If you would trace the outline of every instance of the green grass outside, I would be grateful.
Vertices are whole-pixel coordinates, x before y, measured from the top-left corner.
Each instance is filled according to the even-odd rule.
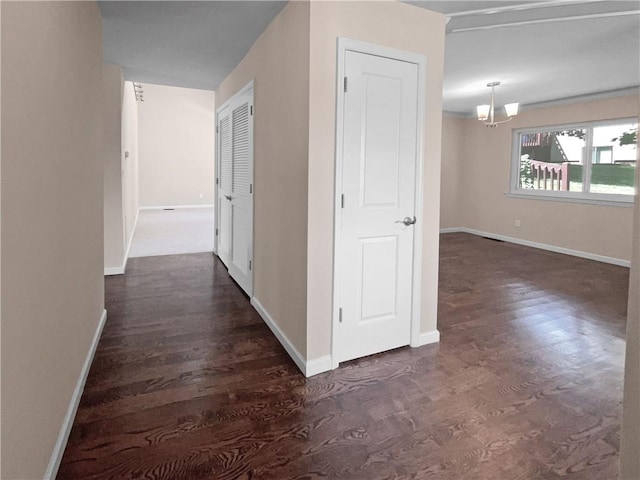
[[[594,164],[592,167],[591,184],[611,185],[633,187],[635,176],[635,167],[630,165]],[[582,182],[582,176],[583,166],[570,164],[569,167],[569,180],[572,182]]]

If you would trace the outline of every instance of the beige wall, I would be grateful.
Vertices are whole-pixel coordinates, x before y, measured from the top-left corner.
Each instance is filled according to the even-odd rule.
[[[638,97],[632,96],[527,110],[522,112],[509,124],[489,129],[475,119],[465,119],[462,128],[459,122],[445,122],[445,127],[450,131],[444,132],[443,139],[459,137],[464,139],[458,166],[450,169],[458,171],[459,195],[454,197],[447,193],[443,198],[443,211],[442,227],[465,227],[483,231],[629,261],[631,252],[632,208],[513,198],[504,196],[509,189],[509,179],[512,150],[512,129],[586,121],[613,119],[639,115]],[[521,228],[515,227],[515,219],[521,220]],[[452,154],[445,160],[449,163],[456,154]],[[447,191],[448,184],[443,183],[443,191]],[[456,218],[456,210],[461,213]]]
[[[34,479],[43,477],[104,306],[103,276],[102,131],[102,24],[100,12],[95,2],[2,2],[1,42],[2,46],[2,190],[1,194],[2,320],[2,479]]]
[[[422,54],[427,57],[426,104],[424,229],[423,302],[422,332],[430,332],[436,329],[441,123],[441,98],[444,43],[444,16],[396,2],[291,2],[272,23],[245,58],[216,91],[216,102],[218,107],[251,80],[255,78],[255,278],[255,296],[266,308],[287,336],[308,361],[330,354],[333,244],[333,195],[334,185],[336,40],[341,36]]]
[[[302,355],[306,355],[307,229],[307,195],[309,115],[309,2],[290,2],[262,34],[242,61],[216,90],[216,106],[219,107],[249,82],[254,81],[254,296],[267,310],[281,329]]]
[[[636,193],[633,224],[632,259],[630,277],[627,324],[623,416],[622,422],[620,480],[636,480],[640,478],[640,197]],[[636,169],[636,185],[640,185],[640,169]],[[640,151],[638,157],[640,161]]]
[[[125,232],[126,256],[131,243],[137,218],[139,205],[139,164],[138,141],[138,103],[135,98],[133,83],[127,80],[124,84],[122,114],[122,197]]]
[[[335,121],[336,45],[339,36],[426,55],[427,61],[425,137],[424,167],[425,173],[423,227],[424,236],[422,300],[422,332],[436,330],[437,284],[438,269],[440,184],[441,109],[445,16],[398,2],[344,2],[318,1],[311,3],[309,160],[308,180],[309,184],[307,299],[308,321],[307,339],[308,345],[307,358],[312,360],[330,354],[332,289]]]
[[[144,83],[144,102],[138,104],[139,120],[139,184],[140,206],[209,205],[214,204],[214,180],[215,114],[215,95],[213,91],[191,89],[148,84]]]
[[[464,193],[461,189],[461,182],[462,178],[461,165],[464,151],[465,133],[465,126],[468,120],[464,118],[449,117],[451,116],[443,115],[442,136],[441,194],[440,217],[440,228],[457,228],[462,226],[462,214]]]
[[[122,71],[120,66],[116,65],[104,64],[103,71],[102,112],[103,116],[103,154],[102,152],[104,175],[103,181],[104,195],[104,268],[114,268],[121,267],[124,262],[125,248],[123,213],[122,170],[122,118],[123,84]]]
[[[1,329],[2,321],[2,307],[1,309],[2,301],[2,288],[1,273],[0,276],[0,479],[2,476],[2,456],[3,450],[2,446],[1,423],[2,401],[2,384],[1,380],[2,374],[2,340]],[[2,270],[1,252],[2,246],[2,231],[1,212],[2,206],[1,181],[2,175],[1,171],[2,157],[1,147],[0,150],[0,273]],[[0,80],[2,77],[2,66],[1,39],[0,40]],[[2,9],[0,4],[0,37],[1,37],[2,23]],[[2,94],[1,96],[2,89],[0,84],[0,107],[2,102]],[[1,113],[0,116],[0,133],[2,130],[2,125]],[[2,142],[0,138],[0,147]]]

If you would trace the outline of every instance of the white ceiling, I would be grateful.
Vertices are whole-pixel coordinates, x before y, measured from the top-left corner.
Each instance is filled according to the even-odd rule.
[[[105,62],[122,65],[125,79],[134,81],[201,89],[214,90],[244,56],[259,36],[287,2],[279,1],[99,1],[99,5],[103,15],[104,57]]]
[[[499,80],[502,84],[496,90],[496,104],[516,102],[527,105],[568,98],[588,96],[604,92],[621,93],[640,85],[640,0],[610,1],[578,1],[574,0],[538,1],[425,1],[407,3],[452,15],[447,27],[443,100],[445,110],[466,114],[473,113],[477,104],[488,103],[490,91],[486,83]]]
[[[466,114],[473,113],[476,104],[487,103],[490,91],[485,85],[491,81],[502,81],[496,92],[496,103],[500,105],[516,101],[526,105],[605,92],[624,92],[640,83],[640,0],[564,0],[546,1],[423,0],[405,2],[416,6],[442,12],[452,17],[447,26],[444,90],[444,110]],[[213,90],[243,57],[260,34],[287,2],[281,1],[225,1],[193,2],[99,1],[104,21],[104,61],[121,64],[127,80]]]

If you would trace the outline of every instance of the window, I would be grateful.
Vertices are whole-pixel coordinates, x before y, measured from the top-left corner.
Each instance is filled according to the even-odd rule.
[[[601,122],[592,122],[543,128],[514,130],[512,174],[511,194],[545,197],[556,200],[598,202],[632,202],[635,191],[635,173],[637,157],[637,139],[638,123],[635,118]]]

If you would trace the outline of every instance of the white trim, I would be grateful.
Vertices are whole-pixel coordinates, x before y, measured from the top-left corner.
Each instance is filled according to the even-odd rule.
[[[104,267],[104,275],[107,276],[117,275],[121,275],[125,273],[127,263],[133,239],[137,225],[141,208],[138,208],[132,229],[127,244],[122,265],[115,267]]]
[[[137,226],[138,221],[139,219],[139,215],[140,209],[138,208],[134,222],[128,241],[127,247],[125,252],[125,256],[123,266],[123,272],[126,268],[126,266],[129,256],[131,247],[133,239]]]
[[[640,14],[640,10],[628,10],[630,11],[609,12],[603,13],[579,15],[563,17],[555,17],[549,18],[505,23],[455,29],[451,30],[449,34],[461,33],[465,32],[485,30],[491,30],[499,28],[512,27],[519,27],[527,25],[531,25],[549,23],[554,23],[589,19],[608,18]]]
[[[281,330],[271,315],[256,297],[252,297],[250,302],[251,304],[267,325],[302,373],[305,374],[306,367],[304,358],[294,345],[288,338],[285,333]]]
[[[340,243],[341,207],[343,156],[343,132],[344,92],[342,86],[346,51],[351,51],[398,60],[418,65],[417,126],[416,171],[415,186],[416,190],[414,212],[418,225],[414,229],[414,244],[412,278],[413,283],[412,296],[412,309],[410,345],[415,347],[419,344],[421,309],[422,263],[423,228],[424,225],[423,204],[424,172],[424,148],[426,93],[426,56],[341,37],[337,38],[336,96],[335,165],[334,194],[334,237],[333,241],[334,251],[332,269],[333,275],[331,351],[332,365],[334,369],[340,366],[336,350],[339,312],[340,305],[338,301],[340,289],[338,269],[340,254],[339,247]]]
[[[414,214],[420,223],[419,229],[414,226],[413,253],[413,264],[412,269],[413,280],[412,303],[411,334],[410,345],[415,348],[420,345],[419,336],[420,338],[422,310],[421,302],[422,296],[423,239],[423,231],[425,223],[425,217],[423,212],[424,194],[424,172],[425,154],[424,150],[425,138],[426,92],[426,81],[427,58],[422,55],[413,54],[408,58],[413,58],[418,67],[417,121],[417,138],[415,184]]]
[[[239,90],[229,97],[224,102],[220,107],[216,108],[216,115],[220,113],[224,109],[226,108],[229,102],[232,98],[236,97],[248,92],[254,88],[254,78],[245,85]],[[217,99],[216,102],[217,105]],[[217,126],[217,121],[216,124]]]
[[[141,206],[138,211],[155,210],[163,210],[167,209],[171,210],[180,209],[184,209],[207,208],[214,208],[214,204],[200,204],[196,205],[177,205],[155,206]]]
[[[221,112],[229,107],[229,100],[215,110],[215,127],[214,131],[215,149],[215,168],[214,191],[214,200],[216,203],[214,214],[215,221],[214,244],[214,252],[222,261],[222,259],[218,253],[218,244],[219,234],[218,236],[220,217],[220,188],[219,183],[221,167],[220,142],[219,132],[220,120],[220,116]]]
[[[83,365],[63,421],[62,426],[60,431],[44,476],[45,480],[52,480],[56,477],[75,417],[88,375],[100,338],[103,329],[106,322],[107,310],[103,310]]]
[[[440,333],[437,329],[429,332],[420,333],[417,343],[414,347],[418,347],[430,344],[440,342]]]
[[[464,227],[454,228],[441,229],[439,233],[466,233],[507,242],[553,252],[601,262],[626,267],[630,267],[630,261],[614,257],[611,257],[573,249],[521,239]]]
[[[331,356],[327,355],[319,358],[308,361],[303,356],[280,328],[270,314],[257,298],[253,297],[251,300],[251,304],[273,333],[288,354],[305,377],[309,377],[321,373],[328,371],[332,369],[332,363]]]
[[[439,231],[440,234],[449,233],[457,233],[462,232],[464,231],[463,227],[448,227],[446,228],[441,228]]]
[[[537,193],[525,193],[529,190],[520,190],[516,192],[505,192],[505,196],[509,198],[547,201],[586,204],[616,207],[634,207],[634,195],[614,195],[621,198],[618,200],[608,200],[601,197],[606,194],[590,194],[585,195],[578,192],[574,194],[569,193],[566,195],[558,195],[558,191],[534,191]],[[595,195],[596,198],[591,197],[590,195]]]
[[[447,15],[448,18],[451,18],[484,14],[492,14],[513,11],[519,11],[560,6],[564,6],[577,3],[593,3],[601,0],[550,0],[531,3],[527,3],[503,6],[499,7],[476,9],[452,13]]]
[[[519,112],[524,112],[544,108],[590,102],[615,98],[626,96],[638,95],[640,90],[638,86],[631,86],[622,88],[589,93],[572,96],[553,99],[543,101],[520,105]],[[469,118],[477,119],[477,112],[463,112],[443,110],[443,116],[450,118]]]
[[[525,111],[556,106],[579,103],[616,98],[622,96],[629,96],[633,95],[637,96],[639,92],[639,88],[638,85],[616,89],[601,91],[561,98],[521,105],[520,110]],[[475,117],[475,115],[470,115],[470,117]]]
[[[597,120],[592,120],[580,122],[573,122],[558,124],[551,124],[535,125],[514,129],[513,130],[514,133],[530,133],[551,132],[559,130],[577,129],[584,128],[589,128],[628,123],[638,123],[638,117],[631,116],[633,117],[624,117],[608,118]]]
[[[219,202],[218,193],[219,171],[219,156],[218,133],[219,119],[218,110],[215,111],[215,123],[213,131],[214,147],[214,189],[214,230],[214,243],[213,252],[216,257],[218,256],[218,226],[219,208],[218,210]]]
[[[305,376],[310,377],[322,373],[327,372],[333,369],[333,364],[331,355],[326,355],[321,357],[314,359],[306,361]]]
[[[601,126],[638,123],[638,117],[622,117],[609,119],[551,125],[525,127],[512,130],[512,142],[509,177],[509,191],[504,194],[511,198],[543,199],[551,201],[581,203],[614,206],[634,206],[634,195],[593,193],[589,192],[591,173],[593,162],[591,155],[593,130]],[[550,132],[571,129],[581,129],[585,131],[585,144],[582,155],[582,192],[548,190],[520,189],[521,135],[526,134],[534,134],[544,132]]]
[[[116,267],[105,267],[104,270],[104,276],[106,276],[121,275],[125,273],[125,267],[126,266],[123,265]]]

